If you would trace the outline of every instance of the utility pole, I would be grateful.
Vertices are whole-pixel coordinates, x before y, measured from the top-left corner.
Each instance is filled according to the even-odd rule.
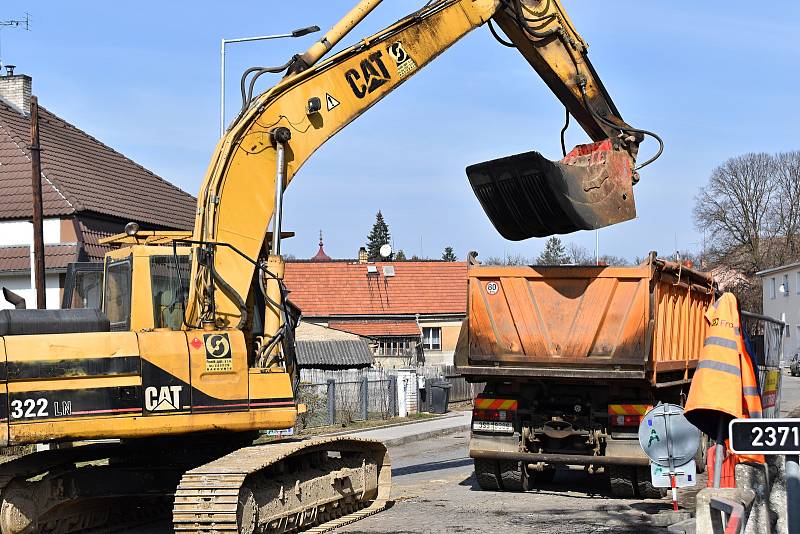
[[[43,213],[41,179],[40,147],[39,142],[38,101],[37,96],[31,96],[30,114],[31,118],[31,138],[30,153],[32,173],[33,227],[33,252],[34,260],[32,264],[35,273],[32,277],[35,283],[36,299],[36,308],[41,309],[46,309],[45,280],[45,264],[43,234]]]

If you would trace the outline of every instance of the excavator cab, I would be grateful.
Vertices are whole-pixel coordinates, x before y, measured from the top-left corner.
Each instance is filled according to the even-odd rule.
[[[554,162],[533,151],[471,165],[466,170],[472,188],[486,214],[499,233],[506,239],[517,241],[533,237],[542,237],[600,228],[635,218],[636,214],[632,185],[632,160],[626,152],[614,148],[610,140],[577,146],[559,162]]]

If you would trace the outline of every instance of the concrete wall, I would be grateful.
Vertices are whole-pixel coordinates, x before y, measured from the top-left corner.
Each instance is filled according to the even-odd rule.
[[[763,287],[763,310],[765,315],[784,321],[788,326],[784,336],[784,352],[786,361],[790,360],[794,353],[800,351],[800,265],[793,265],[761,275]],[[785,285],[785,291],[780,291],[781,285]]]

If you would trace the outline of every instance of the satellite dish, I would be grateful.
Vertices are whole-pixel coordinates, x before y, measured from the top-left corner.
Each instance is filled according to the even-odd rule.
[[[386,258],[390,257],[392,253],[392,249],[390,245],[389,244],[385,244],[380,247],[379,254],[380,252],[381,257]]]

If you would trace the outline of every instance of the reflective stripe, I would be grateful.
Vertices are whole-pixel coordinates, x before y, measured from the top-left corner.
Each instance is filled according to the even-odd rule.
[[[749,418],[760,418],[762,417],[762,413],[760,412],[749,412]]]
[[[738,327],[734,327],[733,330],[734,330],[734,334],[738,336],[740,335],[740,328]]]
[[[757,387],[749,386],[747,387],[743,387],[743,394],[746,396],[760,396],[760,393]]]
[[[721,362],[710,360],[702,360],[697,364],[697,369],[701,369],[704,368],[723,372],[731,374],[741,378],[741,369],[737,366]]]
[[[736,341],[723,338],[724,337],[713,336],[709,336],[704,341],[704,346],[713,345],[731,349],[738,350],[738,346]]]

